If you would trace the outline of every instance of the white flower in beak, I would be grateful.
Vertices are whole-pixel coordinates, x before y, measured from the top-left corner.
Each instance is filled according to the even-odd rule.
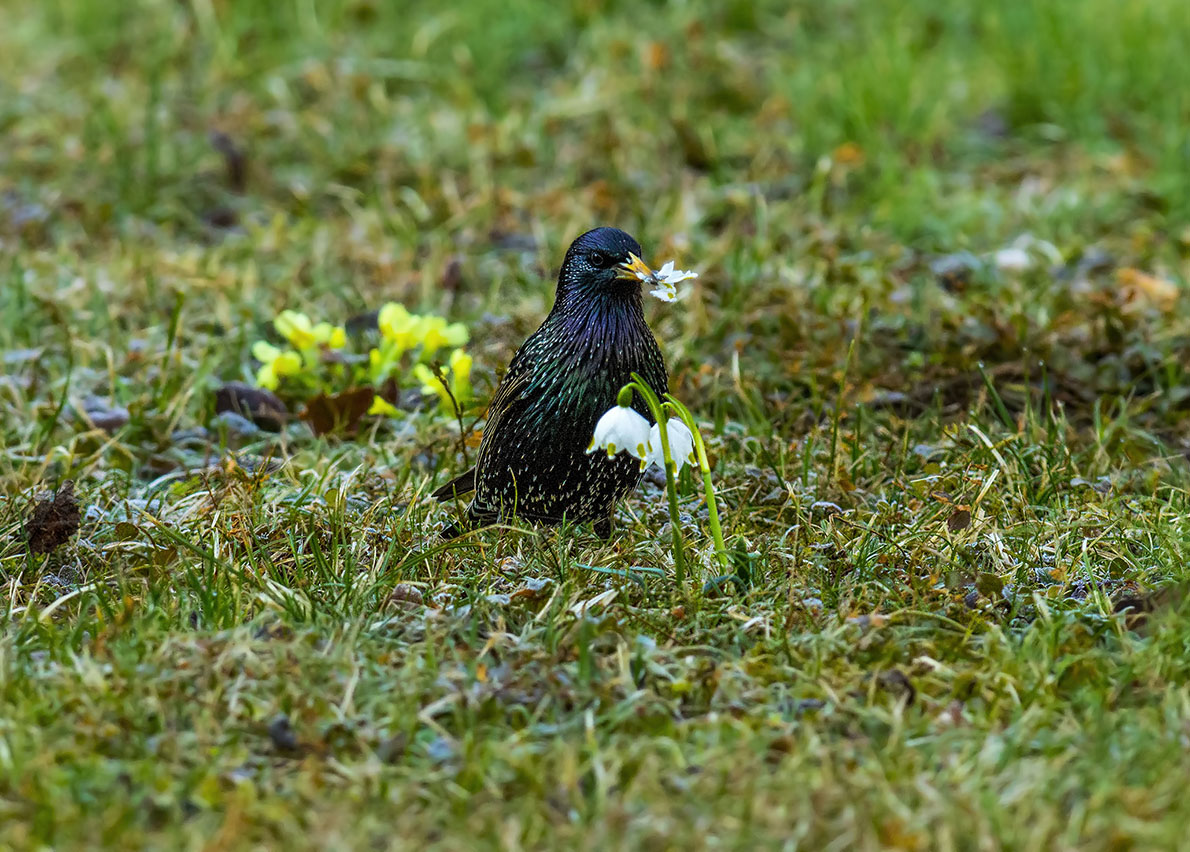
[[[666,430],[671,456],[675,463],[675,473],[680,471],[686,463],[695,463],[693,434],[684,422],[676,417],[671,417],[666,423]],[[650,430],[650,449],[646,464],[655,464],[664,469],[665,463],[662,451],[661,438],[661,426],[655,423]]]
[[[676,285],[685,280],[698,277],[697,273],[691,271],[675,270],[673,261],[668,261],[658,271],[651,270],[637,255],[629,254],[629,260],[622,265],[621,276],[630,280],[634,277],[645,284],[654,286],[650,294],[666,302],[674,302],[678,296]]]
[[[652,295],[666,302],[674,302],[677,298],[677,284],[688,279],[697,278],[697,273],[692,271],[676,270],[674,261],[667,261],[658,271],[654,272],[648,282],[659,285],[654,289],[650,291]]]
[[[601,449],[605,450],[610,458],[623,450],[641,460],[643,468],[650,451],[650,426],[647,420],[632,408],[616,405],[603,414],[596,425],[593,438],[586,452],[591,453]]]

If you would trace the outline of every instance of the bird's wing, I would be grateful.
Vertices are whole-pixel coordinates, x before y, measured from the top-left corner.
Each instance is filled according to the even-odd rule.
[[[527,370],[518,370],[518,359],[514,359],[509,370],[497,388],[488,408],[484,430],[485,437],[495,434],[499,422],[528,384],[529,374]],[[437,489],[431,494],[432,498],[440,502],[465,496],[474,492],[476,485],[477,470],[484,462],[486,439],[481,445],[476,466],[461,474]]]
[[[488,407],[484,429],[484,436],[494,435],[501,420],[519,398],[528,384],[530,375],[528,370],[515,370],[515,362],[499,385]]]

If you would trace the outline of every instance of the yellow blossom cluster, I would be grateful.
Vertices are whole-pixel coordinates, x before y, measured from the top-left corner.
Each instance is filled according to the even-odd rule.
[[[326,322],[314,324],[308,316],[297,311],[285,310],[275,319],[274,326],[278,334],[291,345],[293,349],[282,349],[263,341],[258,341],[252,348],[252,354],[261,364],[256,377],[258,386],[272,390],[278,387],[282,378],[301,374],[304,369],[313,369],[327,350],[343,348],[347,342],[345,329]]]
[[[382,342],[369,353],[370,378],[376,387],[398,372],[404,356],[414,349],[418,350],[413,372],[422,385],[422,393],[438,395],[444,408],[451,408],[450,395],[460,404],[471,396],[470,374],[472,359],[460,347],[470,339],[466,327],[460,323],[449,323],[441,316],[412,314],[400,303],[388,303],[381,308],[377,319]],[[453,350],[442,370],[446,386],[428,364],[437,352],[449,347]],[[373,405],[373,413],[394,414],[396,409],[378,396]]]
[[[405,365],[406,354],[413,358],[412,375],[420,384],[423,395],[437,396],[444,410],[453,409],[452,399],[460,405],[472,396],[470,376],[472,359],[461,347],[470,339],[466,327],[460,323],[449,323],[441,316],[412,314],[400,303],[387,303],[378,314],[379,345],[368,351],[366,365],[359,366],[355,381],[377,388],[407,372]],[[261,363],[256,376],[258,386],[274,390],[289,376],[317,380],[318,366],[329,360],[326,355],[347,345],[346,329],[323,322],[315,324],[307,315],[286,309],[273,322],[277,332],[289,345],[287,349],[262,341],[253,344],[252,355]],[[395,407],[377,395],[369,413],[392,416],[400,414]],[[431,367],[438,352],[451,350],[439,368]],[[351,370],[352,356],[338,359],[344,370]]]

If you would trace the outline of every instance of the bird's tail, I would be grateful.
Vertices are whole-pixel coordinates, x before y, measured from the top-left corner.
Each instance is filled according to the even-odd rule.
[[[438,488],[431,494],[431,498],[441,502],[466,496],[475,491],[476,468],[471,468]]]

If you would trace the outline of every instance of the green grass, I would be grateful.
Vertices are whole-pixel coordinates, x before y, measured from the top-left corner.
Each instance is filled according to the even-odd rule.
[[[0,845],[9,848],[781,848],[1123,849],[1185,846],[1190,623],[1176,592],[1188,578],[1190,281],[1190,7],[1182,0],[989,0],[985,2],[493,2],[439,3],[7,0],[0,38],[0,688]],[[456,421],[426,412],[371,426],[354,440],[316,439],[305,428],[235,437],[212,421],[214,387],[254,373],[249,349],[286,306],[338,323],[392,299],[469,323],[480,398],[550,306],[553,274],[570,239],[595,224],[617,224],[639,236],[649,258],[701,271],[687,301],[648,308],[680,396],[702,420],[741,585],[703,594],[716,572],[697,482],[681,484],[695,578],[675,589],[663,489],[649,481],[625,507],[616,541],[602,544],[586,531],[493,530],[443,546],[428,491],[462,466]],[[26,554],[21,529],[37,495],[71,478],[85,510],[80,535],[47,557]],[[1171,586],[1156,615],[1139,624],[1112,612],[1122,597]],[[128,423],[111,436],[86,426],[88,398],[128,409]],[[999,269],[989,258],[1022,238],[1035,263],[1023,273]],[[968,274],[939,275],[940,261],[966,251]],[[223,155],[211,134],[224,133],[243,159]],[[440,286],[457,261],[457,287]]]

